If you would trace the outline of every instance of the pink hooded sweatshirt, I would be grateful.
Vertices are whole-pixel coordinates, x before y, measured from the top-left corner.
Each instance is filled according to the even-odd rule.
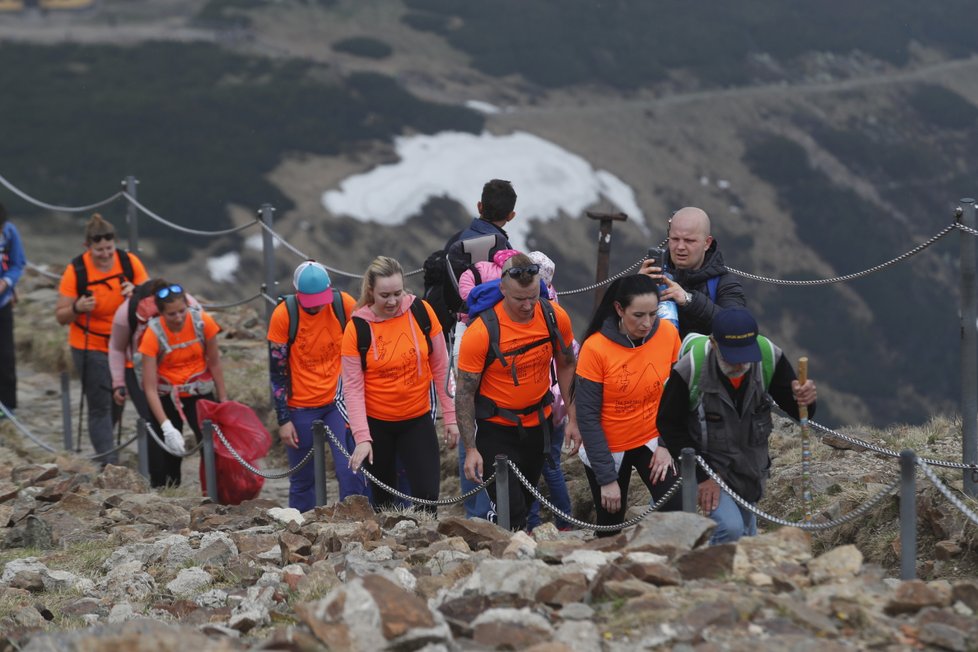
[[[505,249],[497,251],[492,261],[477,261],[474,266],[478,270],[483,283],[501,278],[502,268],[506,261],[521,252],[511,249]],[[474,275],[471,270],[467,270],[459,277],[459,294],[463,301],[467,300],[468,296],[476,285]],[[460,319],[467,322],[467,314],[460,311]]]
[[[364,376],[359,356],[345,356],[341,357],[343,387],[343,394],[354,439],[357,444],[372,441],[369,431],[364,394],[365,389]],[[432,376],[445,425],[456,425],[454,400],[448,396],[446,386],[446,377],[448,373],[448,360],[447,347],[443,333],[432,337],[432,352],[429,357],[424,342],[417,342],[417,332],[413,327],[411,331],[415,338],[414,347],[418,354],[418,375],[422,373],[422,364],[430,365]],[[410,305],[419,298],[405,293],[396,314],[390,320],[406,314],[413,325],[415,317],[410,312]],[[376,315],[369,306],[363,306],[354,311],[352,316],[363,318],[368,324],[380,322],[386,319]]]

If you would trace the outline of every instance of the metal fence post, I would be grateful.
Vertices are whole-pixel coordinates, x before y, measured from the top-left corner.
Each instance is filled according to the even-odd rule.
[[[327,502],[326,477],[325,438],[325,427],[323,421],[318,419],[313,422],[313,441],[316,506],[324,506]],[[339,464],[341,461],[333,459],[335,464]]]
[[[587,211],[586,216],[591,219],[599,220],[598,249],[595,282],[600,283],[608,278],[609,268],[609,259],[611,247],[613,221],[626,221],[628,216],[623,213],[598,213]],[[595,289],[594,307],[600,304],[606,288],[603,286]]]
[[[916,573],[917,539],[916,518],[916,490],[915,483],[916,455],[912,450],[906,449],[900,453],[901,480],[900,503],[901,579],[907,580],[915,579]]]
[[[213,437],[214,433],[213,423],[210,419],[204,420],[203,429],[202,450],[205,469],[206,490],[209,498],[215,503],[219,503],[218,494],[215,452]]]
[[[129,230],[129,252],[138,253],[138,211],[135,205],[131,202],[127,200],[127,206],[126,219]],[[129,174],[122,183],[126,193],[134,199],[137,199],[137,188],[139,181],[133,176]]]
[[[681,455],[681,473],[682,483],[681,487],[682,497],[682,508],[684,512],[693,513],[697,513],[697,494],[698,484],[696,481],[696,451],[691,448],[683,448]]]
[[[70,377],[67,371],[60,372],[62,411],[63,441],[65,450],[72,451],[72,437],[71,401],[70,392]]]
[[[976,291],[976,269],[978,265],[978,243],[973,235],[960,230],[961,302],[961,403],[962,429],[962,461],[966,464],[978,464],[978,331],[978,295]],[[969,197],[960,199],[963,209],[959,207],[955,214],[959,223],[972,229],[977,227],[975,199]],[[978,484],[970,470],[964,469],[963,474],[963,491],[967,496],[978,497]]]
[[[267,294],[273,298],[277,297],[274,243],[274,236],[266,229],[262,229],[263,266],[264,274],[264,281]],[[273,228],[274,207],[270,204],[266,203],[261,206],[260,213],[262,222],[269,228]],[[275,305],[266,301],[266,321],[270,321]]]
[[[497,455],[495,458],[495,476],[496,502],[497,524],[505,530],[510,530],[511,526],[510,504],[509,493],[510,489],[509,484],[509,476],[508,459],[506,455]]]
[[[139,472],[144,478],[149,478],[148,441],[148,434],[147,430],[148,426],[145,420],[141,417],[137,419],[137,438],[138,468]]]

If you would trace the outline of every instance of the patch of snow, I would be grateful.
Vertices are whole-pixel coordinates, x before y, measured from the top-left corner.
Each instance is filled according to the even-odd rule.
[[[464,103],[466,107],[485,114],[491,115],[500,113],[500,109],[494,105],[487,102],[476,100],[469,100]]]
[[[603,198],[628,215],[633,223],[646,231],[644,216],[630,187],[610,172],[596,169],[581,157],[537,136],[522,132],[501,136],[484,133],[478,135],[454,132],[443,132],[438,134],[399,137],[394,140],[400,162],[380,166],[342,181],[339,189],[324,192],[322,203],[331,213],[391,226],[400,224],[419,212],[429,198],[443,196],[456,200],[474,212],[484,183],[493,178],[511,179],[517,194],[516,217],[507,227],[513,246],[525,251],[531,220],[546,222],[564,214],[577,218]]]
[[[218,282],[230,282],[234,280],[234,275],[239,266],[240,260],[240,254],[236,252],[229,252],[220,256],[209,258],[206,264],[208,273],[213,281]]]

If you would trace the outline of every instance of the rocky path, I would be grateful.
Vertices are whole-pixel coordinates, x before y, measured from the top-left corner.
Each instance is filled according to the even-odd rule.
[[[29,360],[24,361],[18,360],[18,402],[17,419],[36,437],[60,453],[65,449],[62,423],[62,403],[60,377],[55,374],[38,371]],[[89,457],[95,452],[88,437],[86,424],[82,426],[81,451],[77,451],[80,384],[74,377],[70,385],[72,435],[72,455]],[[288,503],[289,479],[266,479],[260,497],[278,502],[284,508]],[[196,496],[201,489],[197,471],[201,455],[197,453],[185,459],[183,466],[183,489]],[[132,404],[127,404],[123,416],[122,441],[126,441],[135,434],[137,416]],[[262,465],[264,470],[277,473],[285,470],[286,461],[280,451],[280,447],[273,447],[273,452]],[[121,451],[120,464],[133,469],[138,469],[137,448],[135,442]],[[26,450],[36,452],[38,462],[50,456],[45,450],[25,439],[24,446]],[[334,481],[327,489],[327,495],[335,498],[337,489]]]

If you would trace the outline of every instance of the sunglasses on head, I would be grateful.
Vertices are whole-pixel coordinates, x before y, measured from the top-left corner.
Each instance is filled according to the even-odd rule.
[[[177,284],[174,284],[160,289],[154,294],[157,298],[164,300],[168,297],[172,297],[176,295],[180,295],[184,293],[183,287]]]
[[[99,234],[91,236],[91,241],[94,243],[98,243],[104,240],[109,241],[114,240],[115,234],[113,233],[107,233],[105,234]]]
[[[532,264],[524,267],[512,267],[504,272],[507,275],[512,278],[516,278],[524,275],[528,275],[532,276],[538,274],[540,270],[540,265],[536,264]]]

